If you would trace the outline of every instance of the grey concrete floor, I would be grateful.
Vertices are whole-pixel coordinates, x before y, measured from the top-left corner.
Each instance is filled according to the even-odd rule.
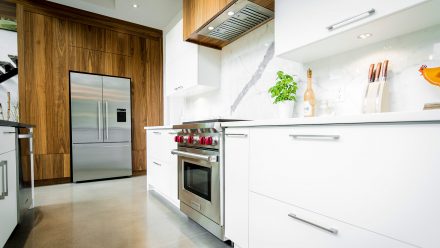
[[[146,177],[134,177],[130,178],[75,184],[68,184],[40,187],[36,188],[36,204],[31,221],[18,227],[14,232],[6,247],[42,247],[46,248],[57,247],[165,247],[229,247],[197,224],[186,217],[176,208],[154,192],[146,192]]]

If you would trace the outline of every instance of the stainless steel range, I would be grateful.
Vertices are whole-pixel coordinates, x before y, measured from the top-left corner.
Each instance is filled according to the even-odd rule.
[[[221,125],[222,122],[237,120],[231,120],[217,119],[212,120],[193,122],[188,122],[181,125],[176,125],[172,127],[179,130],[174,139],[178,144],[178,149],[172,151],[172,154],[178,155],[178,184],[179,190],[180,210],[220,239],[225,241],[224,232],[224,165],[223,161],[224,157],[223,151],[224,137]]]

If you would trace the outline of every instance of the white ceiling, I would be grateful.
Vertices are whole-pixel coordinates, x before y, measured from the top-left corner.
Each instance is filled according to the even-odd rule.
[[[182,0],[50,0],[50,1],[61,4],[80,9],[103,15],[131,22],[163,30],[176,14],[177,15],[182,7]],[[137,4],[139,8],[134,8],[132,4]]]

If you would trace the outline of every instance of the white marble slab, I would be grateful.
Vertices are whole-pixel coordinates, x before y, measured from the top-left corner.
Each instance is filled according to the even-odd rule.
[[[302,118],[276,119],[270,119],[250,121],[234,122],[223,123],[221,127],[244,127],[267,126],[279,126],[302,125],[320,125],[343,124],[362,124],[381,123],[414,122],[440,122],[440,110],[426,110],[428,111],[410,112],[392,112],[388,113],[366,114],[351,115],[331,116],[320,117]]]

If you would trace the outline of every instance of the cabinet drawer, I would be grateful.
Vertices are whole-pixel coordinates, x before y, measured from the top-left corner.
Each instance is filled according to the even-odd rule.
[[[147,133],[147,156],[151,156],[151,157],[168,163],[169,162],[173,161],[173,156],[170,150],[177,149],[177,145],[174,141],[175,130],[149,130]]]
[[[424,124],[360,125],[303,126],[280,128],[255,128],[251,130],[250,172],[249,183],[251,191],[263,194],[300,207],[400,240],[422,247],[440,247],[440,238],[437,234],[438,229],[440,202],[436,196],[440,187],[440,157],[436,155],[440,146],[440,124]]]
[[[414,247],[404,243],[334,220],[297,207],[286,204],[254,193],[250,193],[250,201],[249,226],[250,230],[249,247],[255,248],[260,247],[267,247],[280,248],[287,247],[313,248],[350,247],[363,248],[380,247],[395,248]]]
[[[15,135],[16,129],[13,127],[0,127],[0,154],[1,154],[17,149],[15,148],[16,142],[16,133]]]

